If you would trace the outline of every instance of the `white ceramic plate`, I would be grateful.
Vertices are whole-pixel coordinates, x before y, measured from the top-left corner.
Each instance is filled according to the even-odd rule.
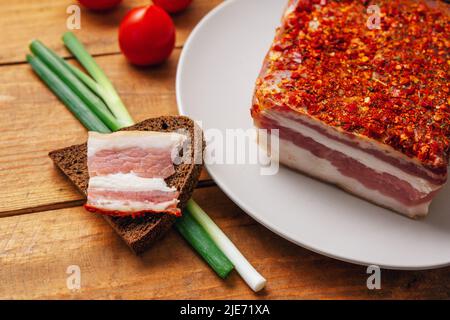
[[[257,165],[207,165],[208,172],[229,197],[246,212],[258,221],[281,236],[299,245],[319,253],[345,261],[367,265],[372,264],[395,269],[424,269],[450,265],[450,186],[446,187],[433,202],[429,216],[424,221],[413,221],[362,200],[333,187],[282,167],[278,174],[273,176],[261,176]],[[183,50],[177,73],[177,98],[180,113],[202,122],[203,129],[252,128],[252,122],[249,111],[255,81],[287,0],[227,0],[208,14],[193,31]]]

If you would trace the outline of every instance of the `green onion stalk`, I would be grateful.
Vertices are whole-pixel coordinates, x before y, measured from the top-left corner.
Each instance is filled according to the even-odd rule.
[[[175,224],[177,230],[196,250],[218,275],[222,278],[226,278],[233,269],[233,265],[230,261],[218,247],[207,232],[205,230],[192,216],[187,210],[184,210],[182,217],[178,218]]]
[[[203,227],[210,236],[214,242],[231,262],[243,279],[248,285],[250,288],[256,292],[264,288],[266,284],[266,279],[260,274],[255,269],[225,234],[201,208],[196,202],[191,199],[188,202],[185,210],[190,213],[195,220]]]
[[[88,72],[92,78],[96,81],[101,88],[97,93],[105,101],[112,113],[123,126],[131,126],[134,122],[112,84],[105,74],[92,57],[85,49],[83,45],[79,41],[72,32],[68,32],[63,35],[63,41],[66,46]],[[86,81],[88,79],[83,75],[80,80]],[[77,71],[77,75],[80,76],[80,75]],[[88,82],[92,82],[89,79]]]
[[[72,70],[67,66],[69,65],[64,59],[60,58],[53,52],[39,41],[35,40],[30,45],[31,52],[53,71],[55,75],[69,87],[89,108],[93,112],[113,131],[120,129],[121,127],[119,123],[111,113],[103,101],[74,74]]]
[[[42,60],[35,56],[27,55],[27,60],[36,73],[51,90],[67,107],[88,130],[101,132],[104,133],[112,132],[91,110],[80,97],[49,68]]]

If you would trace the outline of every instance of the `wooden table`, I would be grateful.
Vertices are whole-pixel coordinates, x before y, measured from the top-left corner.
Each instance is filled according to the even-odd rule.
[[[70,57],[59,38],[66,29],[66,9],[71,0],[50,0],[34,1],[1,1],[0,95],[0,298],[81,299],[302,299],[358,298],[450,298],[449,268],[431,271],[409,272],[382,270],[382,290],[368,290],[366,268],[338,261],[316,254],[294,245],[264,228],[245,214],[211,181],[205,172],[202,176],[203,186],[195,191],[194,198],[211,216],[256,267],[268,280],[267,289],[255,295],[235,272],[225,281],[220,280],[174,230],[141,257],[134,256],[102,218],[82,210],[83,198],[68,181],[56,171],[47,155],[50,150],[82,142],[86,139],[86,131],[33,73],[24,60],[30,40],[38,38],[64,56]],[[117,25],[127,9],[148,2],[125,0],[119,9],[105,14],[94,14],[83,9],[81,15],[81,27],[76,33],[112,80],[136,122],[153,116],[177,113],[175,94],[175,75],[177,63],[185,40],[196,23],[221,0],[195,0],[188,10],[174,18],[177,29],[177,47],[168,62],[158,67],[141,69],[130,66],[119,52],[117,42]],[[73,292],[66,287],[67,269],[71,265],[79,265],[81,272],[81,289]]]

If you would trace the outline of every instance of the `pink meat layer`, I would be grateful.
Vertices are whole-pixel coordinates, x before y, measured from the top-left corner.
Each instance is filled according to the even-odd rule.
[[[299,117],[292,115],[289,109],[287,109],[280,107],[273,107],[273,110],[282,113],[284,117],[297,122],[314,130],[330,139],[343,143],[351,147],[359,149],[371,155],[396,167],[412,175],[425,179],[431,183],[439,185],[444,184],[447,180],[447,168],[425,168],[424,166],[415,164],[410,161],[405,161],[399,158],[396,158],[378,149],[370,148],[361,148],[357,140],[351,135],[344,136],[343,134],[340,136],[333,135],[328,132],[322,127],[303,120]],[[272,121],[258,115],[256,118],[260,117],[266,121]]]
[[[104,190],[90,189],[88,202],[94,203],[96,199],[120,200],[127,201],[134,201],[145,202],[147,201],[156,204],[171,201],[179,197],[179,192],[175,191],[171,192],[166,192],[158,190],[142,191],[137,192],[131,191],[120,191]]]
[[[371,190],[375,190],[388,197],[394,198],[406,206],[411,206],[427,202],[431,200],[435,194],[435,191],[428,194],[421,193],[407,182],[400,179],[387,173],[380,173],[364,165],[358,161],[338,151],[330,149],[312,139],[290,129],[281,126],[277,123],[267,118],[260,118],[255,121],[257,126],[261,128],[272,129],[280,129],[280,138],[286,140],[290,141],[300,148],[307,150],[317,157],[328,161],[343,175],[357,180],[367,188]]]
[[[106,175],[116,173],[128,173],[132,172],[141,177],[156,178],[167,178],[175,173],[174,167],[172,161],[170,149],[144,149],[136,147],[117,150],[99,150],[94,156],[89,158],[88,162],[89,172],[90,176]]]

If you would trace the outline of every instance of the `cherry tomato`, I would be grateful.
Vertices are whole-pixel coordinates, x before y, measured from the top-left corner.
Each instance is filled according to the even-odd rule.
[[[161,63],[169,57],[174,48],[175,42],[175,27],[171,17],[160,7],[153,5],[145,7],[140,7],[133,9],[125,16],[120,25],[119,30],[119,44],[122,52],[131,63],[138,65],[152,65]]]
[[[87,8],[92,10],[99,11],[108,10],[113,8],[117,6],[122,0],[79,0],[80,3]]]
[[[153,3],[159,6],[165,10],[170,13],[177,13],[182,11],[188,7],[192,1],[193,0],[153,0]]]

